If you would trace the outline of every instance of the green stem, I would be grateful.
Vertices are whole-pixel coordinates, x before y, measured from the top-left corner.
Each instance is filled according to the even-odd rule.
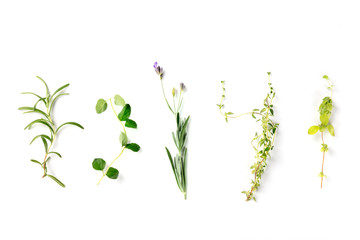
[[[116,117],[119,121],[123,128],[125,134],[126,134],[126,130],[125,127],[118,117],[118,116],[114,108],[112,101],[112,99],[109,99],[112,109]]]
[[[105,174],[103,171],[103,175],[97,184],[98,186],[107,173],[109,169],[116,160],[121,156],[125,149],[125,148],[124,146],[121,152],[111,163],[108,167],[106,171],[105,170]]]
[[[163,85],[163,81],[161,79],[161,83],[163,95],[166,102],[169,108],[174,115],[175,113],[171,107],[170,106],[166,97]]]

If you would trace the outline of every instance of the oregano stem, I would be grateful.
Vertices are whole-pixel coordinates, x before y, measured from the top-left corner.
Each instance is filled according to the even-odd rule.
[[[125,127],[118,117],[118,116],[114,108],[112,101],[112,99],[109,99],[112,109],[116,117],[119,121],[123,128],[125,134],[126,134],[126,130]]]
[[[121,152],[120,153],[111,163],[106,170],[105,173],[103,171],[103,175],[97,184],[98,186],[102,180],[106,175],[108,171],[112,165],[122,154],[125,150],[125,147],[123,147]]]
[[[322,168],[321,173],[322,171],[321,180],[321,187],[322,189],[323,180],[323,176],[324,176],[323,172],[324,164],[325,155],[325,151],[323,151],[323,155]],[[321,136],[323,144],[323,146],[325,146],[323,132],[321,132]]]

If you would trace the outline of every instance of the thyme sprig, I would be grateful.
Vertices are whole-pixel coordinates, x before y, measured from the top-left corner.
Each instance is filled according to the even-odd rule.
[[[179,93],[174,87],[172,90],[173,106],[171,106],[165,94],[163,83],[163,78],[164,72],[162,67],[158,66],[156,61],[153,66],[156,72],[160,78],[163,95],[166,103],[169,109],[174,116],[175,117],[177,129],[175,133],[173,131],[172,134],[173,140],[177,149],[176,157],[173,157],[167,147],[165,147],[177,184],[180,190],[183,194],[186,201],[187,195],[186,167],[187,155],[187,149],[186,145],[187,129],[190,117],[185,118],[181,118],[180,113],[183,101],[183,94],[185,90],[185,86],[182,82],[180,85],[180,89]]]
[[[129,142],[126,130],[126,128],[132,128],[137,129],[137,123],[129,118],[131,114],[131,106],[125,103],[125,100],[119,95],[115,95],[115,97],[107,100],[103,99],[98,99],[96,106],[96,113],[100,114],[107,110],[107,102],[110,102],[111,107],[115,116],[119,121],[122,127],[123,131],[120,132],[119,140],[122,146],[119,154],[108,166],[104,172],[106,165],[106,161],[101,158],[95,158],[92,163],[92,165],[95,170],[102,171],[102,176],[97,184],[99,185],[105,176],[111,179],[117,179],[119,174],[118,170],[112,166],[117,159],[121,156],[126,149],[132,150],[133,152],[137,152],[140,150],[140,146],[138,144]],[[113,104],[113,100],[116,105],[122,107],[122,110],[117,115]]]
[[[37,139],[41,139],[43,143],[45,151],[45,155],[43,161],[41,162],[32,158],[31,161],[35,163],[40,165],[43,170],[43,174],[42,178],[49,177],[61,186],[66,187],[59,179],[52,175],[48,174],[47,162],[51,159],[51,155],[55,155],[62,158],[61,154],[52,150],[53,146],[58,134],[63,127],[67,125],[73,125],[78,127],[84,129],[81,125],[75,122],[67,122],[62,124],[57,128],[53,119],[52,112],[55,103],[59,97],[70,94],[62,92],[71,84],[66,84],[59,88],[51,95],[47,83],[41,78],[38,75],[37,78],[43,82],[45,86],[46,90],[46,96],[42,97],[39,95],[32,92],[24,92],[21,94],[30,94],[36,96],[37,100],[33,106],[20,107],[19,110],[24,111],[24,114],[31,113],[36,113],[42,115],[42,117],[31,122],[24,128],[29,130],[36,124],[40,124],[44,126],[49,130],[49,135],[41,134],[34,137],[30,143],[31,144]],[[43,110],[39,107],[41,104],[46,108]]]
[[[312,126],[308,129],[308,133],[309,135],[313,135],[320,131],[321,135],[322,144],[320,145],[322,146],[320,150],[321,151],[323,156],[322,159],[322,165],[321,172],[317,175],[322,178],[321,179],[321,189],[322,187],[323,183],[323,179],[324,177],[328,177],[324,174],[324,166],[325,154],[329,149],[327,144],[325,144],[324,137],[324,132],[328,131],[329,132],[331,136],[335,136],[334,129],[333,125],[329,123],[332,112],[333,106],[332,95],[333,97],[333,88],[334,86],[327,75],[324,75],[323,78],[327,81],[328,85],[328,87],[327,87],[331,92],[331,97],[327,96],[328,97],[323,98],[322,102],[320,105],[318,110],[320,114],[320,123],[321,124]]]
[[[274,147],[275,134],[278,128],[279,124],[274,122],[271,118],[274,116],[273,101],[275,94],[270,78],[271,73],[268,71],[268,78],[269,92],[264,100],[262,109],[253,109],[252,111],[237,115],[232,112],[223,112],[225,95],[225,82],[221,81],[223,93],[221,99],[220,104],[217,104],[220,112],[225,118],[227,123],[229,118],[236,118],[247,115],[251,115],[256,121],[261,123],[261,133],[256,132],[254,137],[251,142],[252,145],[255,151],[255,156],[256,162],[249,168],[252,169],[252,174],[254,174],[254,178],[251,182],[251,186],[250,190],[241,192],[246,195],[246,202],[252,199],[256,201],[256,199],[254,195],[255,191],[259,188],[262,175],[264,172],[267,165],[267,160],[271,158],[270,152]]]

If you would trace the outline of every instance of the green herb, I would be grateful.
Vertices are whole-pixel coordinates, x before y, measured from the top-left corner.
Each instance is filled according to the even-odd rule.
[[[231,112],[223,112],[225,95],[225,83],[226,82],[222,81],[222,88],[223,92],[220,104],[217,104],[221,114],[225,117],[226,123],[231,118],[237,118],[246,115],[250,115],[259,122],[262,130],[260,133],[256,132],[254,137],[251,142],[252,145],[255,151],[255,156],[256,162],[249,168],[252,169],[252,174],[254,174],[254,178],[251,182],[251,186],[250,190],[241,192],[246,195],[246,200],[248,201],[252,199],[256,201],[254,194],[260,185],[260,180],[265,169],[267,165],[267,160],[271,158],[270,153],[274,146],[275,134],[278,128],[279,124],[274,122],[272,119],[274,115],[273,100],[275,96],[274,90],[270,81],[270,72],[268,72],[268,83],[270,92],[267,95],[263,103],[263,107],[260,109],[253,109],[252,111],[238,115],[235,115]]]
[[[334,86],[327,75],[325,75],[322,77],[326,80],[328,84],[328,88],[331,92],[331,97],[327,97],[323,98],[322,102],[318,110],[320,114],[320,124],[318,125],[311,126],[308,131],[308,135],[313,135],[320,131],[321,134],[322,146],[320,150],[323,153],[322,166],[321,172],[317,175],[322,178],[321,179],[321,189],[323,184],[323,180],[324,176],[326,179],[326,175],[323,172],[324,166],[325,154],[328,150],[328,146],[324,141],[324,132],[328,131],[329,132],[331,136],[335,136],[334,129],[334,127],[329,123],[330,119],[332,113],[333,105],[332,97],[333,91],[332,92]]]
[[[183,101],[183,94],[185,90],[185,86],[182,82],[180,85],[180,94],[174,87],[172,90],[173,102],[173,106],[171,107],[166,97],[164,90],[163,81],[163,69],[156,62],[154,65],[155,71],[160,77],[163,95],[169,109],[174,116],[176,123],[177,129],[175,133],[173,131],[172,134],[173,140],[177,149],[175,157],[173,157],[167,147],[165,147],[177,184],[180,190],[183,194],[186,201],[187,196],[186,169],[187,153],[186,141],[187,133],[187,127],[189,122],[190,116],[186,118],[181,118],[180,113]]]
[[[30,94],[36,96],[37,100],[33,106],[20,107],[19,110],[26,111],[23,113],[36,113],[42,116],[28,124],[25,128],[30,130],[34,125],[40,124],[44,126],[49,130],[49,135],[41,134],[34,137],[30,143],[31,145],[36,139],[41,139],[44,146],[45,156],[42,162],[32,159],[31,161],[35,163],[40,165],[44,173],[42,177],[49,177],[61,186],[64,187],[66,186],[58,179],[55,176],[48,174],[47,163],[50,159],[52,157],[55,155],[61,158],[63,157],[57,152],[51,151],[58,133],[59,133],[62,128],[67,125],[73,125],[83,129],[81,125],[75,122],[67,122],[57,127],[54,123],[52,112],[54,105],[58,98],[65,95],[70,95],[67,93],[62,92],[70,85],[66,84],[59,88],[51,95],[49,89],[45,81],[41,78],[37,76],[37,78],[43,82],[45,86],[46,90],[46,97],[41,97],[40,95],[30,92],[24,92],[21,94]],[[39,106],[46,107],[43,111]]]
[[[105,176],[111,179],[118,179],[119,171],[115,168],[112,167],[113,163],[121,156],[126,149],[136,152],[140,151],[140,146],[135,143],[129,143],[127,133],[125,127],[130,128],[137,128],[137,123],[133,120],[129,119],[131,112],[131,106],[125,103],[124,99],[119,95],[115,95],[115,97],[107,100],[101,99],[98,100],[95,108],[97,113],[100,114],[106,111],[108,105],[107,102],[109,102],[116,117],[119,121],[123,129],[120,133],[119,140],[122,147],[120,153],[110,164],[106,169],[106,162],[101,158],[95,158],[92,163],[92,165],[95,170],[102,171],[102,176],[98,183],[98,186]],[[115,104],[116,105],[122,107],[121,111],[117,115],[113,103],[113,99]]]

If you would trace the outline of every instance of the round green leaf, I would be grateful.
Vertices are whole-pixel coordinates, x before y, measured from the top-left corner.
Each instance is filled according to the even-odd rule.
[[[106,175],[111,179],[117,179],[118,175],[119,175],[119,171],[116,169],[112,167],[110,167],[107,172]]]
[[[103,159],[99,158],[95,158],[93,162],[92,161],[92,165],[95,170],[99,170],[102,171],[105,167],[106,163]]]
[[[334,128],[330,123],[327,127],[329,132],[331,135],[331,136],[335,136],[334,132]]]
[[[309,128],[308,133],[308,134],[312,135],[316,134],[319,130],[319,126],[313,126]]]
[[[125,104],[125,100],[119,95],[115,95],[114,100],[115,105],[122,106],[126,105]]]
[[[127,148],[135,152],[138,152],[140,150],[140,146],[138,144],[134,143],[129,143],[131,144],[127,144],[126,147]]]
[[[100,99],[97,101],[96,108],[96,112],[99,114],[103,112],[107,109],[107,103],[104,99]]]
[[[137,123],[134,121],[130,119],[127,119],[125,123],[125,126],[129,128],[137,128]]]
[[[121,132],[119,139],[119,140],[122,145],[122,146],[126,146],[127,142],[128,144],[128,139],[126,134],[123,132]]]
[[[118,117],[120,121],[125,121],[130,117],[131,113],[131,108],[129,104],[126,104],[123,108],[121,112],[119,113]]]
[[[320,120],[323,125],[327,125],[329,122],[329,121],[331,114],[327,114],[325,113],[320,115]]]

